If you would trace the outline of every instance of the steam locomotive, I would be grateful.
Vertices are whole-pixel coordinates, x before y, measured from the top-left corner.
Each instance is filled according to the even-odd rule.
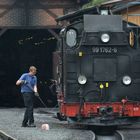
[[[70,123],[90,125],[101,126],[111,126],[132,124],[140,121],[140,45],[139,47],[140,39],[140,31],[138,26],[135,26],[131,23],[122,20],[121,15],[102,15],[100,10],[98,8],[94,8],[91,12],[85,10],[85,11],[73,13],[59,18],[56,20],[59,21],[64,22],[66,26],[61,30],[60,34],[60,38],[58,42],[57,58],[56,73],[58,95],[58,102],[60,111],[57,116],[61,119],[66,118]]]

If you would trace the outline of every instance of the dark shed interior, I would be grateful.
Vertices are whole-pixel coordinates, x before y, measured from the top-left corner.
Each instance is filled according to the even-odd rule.
[[[50,83],[51,85],[50,79],[54,78],[53,77],[52,66],[53,66],[52,61],[52,54],[54,51],[56,47],[56,41],[55,37],[50,34],[47,29],[28,30],[30,29],[8,29],[0,38],[0,107],[23,107],[23,102],[22,97],[20,93],[20,88],[15,85],[16,81],[20,77],[22,73],[24,73],[28,72],[29,66],[33,65],[37,67],[38,88],[41,97],[46,104],[51,107],[55,106],[57,103],[55,94],[50,92],[52,91],[49,89]],[[43,106],[40,102],[36,97],[35,100],[35,106]],[[58,32],[57,29],[56,32]]]

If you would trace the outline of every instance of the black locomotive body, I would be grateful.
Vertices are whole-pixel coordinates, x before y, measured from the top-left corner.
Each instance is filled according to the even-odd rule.
[[[122,20],[121,16],[117,15],[101,15],[83,14],[81,18],[75,19],[68,25],[61,30],[59,44],[58,42],[59,62],[57,68],[57,78],[59,91],[58,95],[58,99],[60,110],[59,116],[66,116],[69,122],[73,122],[78,124],[99,125],[121,125],[134,123],[139,121],[140,115],[140,48],[139,44],[140,40],[139,35],[139,28],[135,26],[135,28],[128,28],[128,24]]]

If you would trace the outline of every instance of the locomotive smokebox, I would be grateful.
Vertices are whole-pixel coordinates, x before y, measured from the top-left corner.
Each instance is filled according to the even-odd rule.
[[[82,39],[82,45],[94,45],[99,46],[103,45],[103,46],[107,45],[114,46],[114,45],[118,47],[118,46],[122,47],[123,46],[127,46],[128,44],[127,37],[124,31],[123,30],[123,24],[121,16],[117,15],[84,15],[84,31],[85,35]]]

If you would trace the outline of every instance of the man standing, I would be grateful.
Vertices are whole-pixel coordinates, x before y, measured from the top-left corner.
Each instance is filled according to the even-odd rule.
[[[37,96],[39,96],[37,89],[37,77],[35,75],[37,71],[36,67],[34,66],[30,66],[29,71],[29,73],[26,73],[22,74],[22,75],[18,81],[17,79],[16,85],[21,85],[21,92],[23,96],[24,104],[26,108],[24,115],[24,118],[22,123],[22,127],[36,127],[34,123],[33,108],[33,103],[34,95]]]

